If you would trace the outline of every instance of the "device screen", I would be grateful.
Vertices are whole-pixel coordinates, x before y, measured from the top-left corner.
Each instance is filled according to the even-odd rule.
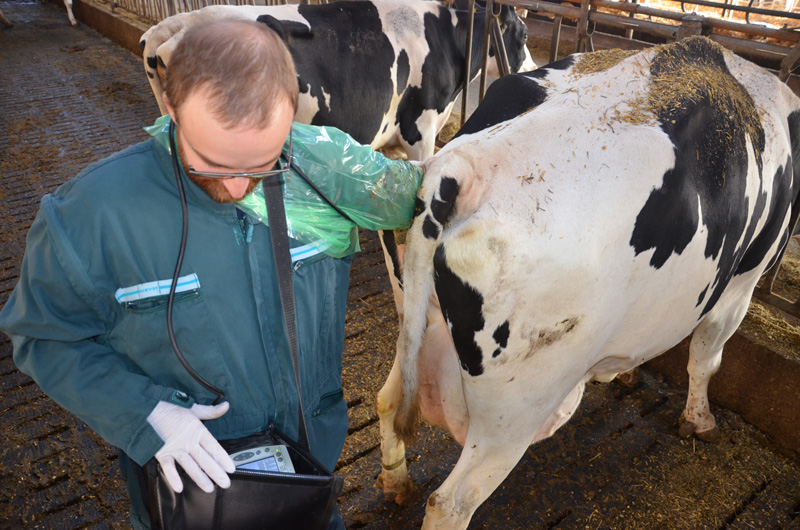
[[[259,471],[267,471],[276,472],[280,471],[275,457],[271,456],[263,459],[258,460],[239,465],[238,464],[237,468],[246,470]]]

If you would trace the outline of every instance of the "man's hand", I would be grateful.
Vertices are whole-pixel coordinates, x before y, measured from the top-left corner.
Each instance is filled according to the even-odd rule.
[[[218,418],[225,414],[230,406],[228,402],[213,406],[195,404],[190,408],[185,408],[161,400],[146,419],[166,444],[154,455],[163,469],[167,482],[177,494],[183,491],[183,485],[175,465],[176,461],[203,491],[211,493],[214,488],[212,480],[222,488],[230,487],[229,473],[235,472],[235,463],[206,428],[201,421]]]

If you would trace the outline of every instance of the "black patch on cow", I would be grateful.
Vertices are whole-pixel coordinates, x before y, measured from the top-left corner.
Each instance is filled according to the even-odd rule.
[[[507,344],[510,333],[509,322],[507,319],[502,325],[498,326],[493,334],[493,338],[498,345],[502,348],[507,347]]]
[[[431,203],[430,208],[434,218],[442,225],[445,225],[453,213],[457,196],[460,190],[460,186],[457,180],[451,177],[442,177],[439,187],[439,198],[433,197]]]
[[[370,143],[379,132],[383,116],[388,111],[394,91],[390,70],[395,62],[395,52],[382,27],[377,8],[371,2],[340,1],[331,4],[298,6],[298,13],[309,23],[310,29],[304,24],[282,21],[281,25],[287,45],[295,61],[301,93],[308,93],[318,101],[320,109],[310,122],[314,125],[337,125],[345,129],[353,138],[362,143]],[[326,93],[330,98],[330,109],[326,105]]]
[[[767,258],[770,249],[777,239],[785,239],[781,243],[788,242],[789,230],[782,227],[787,212],[791,206],[792,195],[790,187],[792,176],[791,158],[789,158],[785,166],[779,169],[774,177],[771,193],[771,201],[767,221],[759,233],[754,239],[751,232],[755,229],[756,222],[752,222],[748,228],[746,241],[750,241],[735,273],[742,274],[753,270]],[[766,198],[765,194],[760,194],[753,217],[756,221],[764,216]],[[776,258],[783,245],[780,245],[777,252],[770,258],[773,262]]]
[[[702,67],[724,78],[732,89],[721,96],[701,84],[691,94],[679,95],[670,104],[656,109],[660,127],[671,138],[676,159],[675,166],[664,174],[661,188],[653,190],[637,216],[630,243],[637,254],[650,250],[655,250],[649,265],[660,269],[673,253],[681,254],[697,232],[701,222],[707,230],[706,257],[719,259],[717,275],[712,287],[713,291],[703,310],[705,315],[718,300],[737,268],[742,252],[736,252],[737,243],[746,229],[747,215],[746,183],[748,166],[745,131],[750,132],[757,157],[757,171],[761,171],[761,156],[765,142],[765,133],[757,120],[745,123],[729,110],[734,100],[753,112],[747,116],[757,116],[754,103],[747,92],[729,72],[723,58],[722,48],[703,38],[691,38],[661,49],[654,57],[650,67],[652,79],[676,77],[686,79],[685,72]],[[698,205],[702,211],[703,219],[698,217]]]
[[[421,87],[408,87],[398,106],[398,124],[403,138],[411,145],[421,140],[422,135],[417,126],[417,121],[425,110],[434,110],[440,114],[455,99],[464,86],[466,32],[468,21],[468,10],[456,10],[457,23],[454,27],[451,21],[452,12],[446,8],[440,7],[437,14],[426,13],[423,18],[425,38],[428,44],[429,51],[422,66]],[[482,63],[475,58],[482,57],[485,10],[477,10],[474,15],[474,32],[472,42],[472,58],[470,69],[470,78],[475,77]],[[517,42],[513,46],[519,48],[525,43]],[[506,41],[507,51],[511,46]]]
[[[503,350],[502,348],[498,348],[492,353],[492,357],[495,358],[499,356],[502,352]]]
[[[697,301],[696,306],[696,307],[700,305],[705,297],[707,292],[710,285],[706,285],[706,286],[700,294]]]
[[[412,146],[423,138],[417,126],[417,121],[425,110],[434,110],[441,114],[449,103],[454,100],[463,86],[464,72],[464,49],[466,38],[460,42],[456,40],[456,32],[451,22],[451,12],[443,7],[438,10],[438,14],[424,13],[423,20],[425,38],[428,44],[429,52],[422,65],[421,86],[409,86],[398,104],[397,118],[402,138]],[[458,12],[459,22],[464,17]],[[475,29],[481,27],[476,20]]]
[[[257,17],[256,21],[264,24],[274,31],[282,40],[286,41],[286,34],[283,26],[284,22],[270,15],[262,15]],[[301,25],[303,29],[296,27],[294,28],[296,37],[301,31],[307,32],[307,28]],[[287,25],[292,23],[287,21]]]
[[[158,65],[158,62],[156,57],[154,56],[150,56],[146,58],[146,60],[148,67],[154,70],[156,70]]]
[[[151,79],[154,79],[155,77],[155,76],[152,72],[148,71],[146,72],[147,76]]]
[[[385,230],[381,232],[382,236],[382,241],[392,263],[392,270],[393,274],[397,280],[401,290],[403,289],[402,278],[402,271],[394,232],[390,230]]]
[[[415,203],[414,207],[413,216],[415,218],[424,213],[426,209],[425,202],[421,198],[417,197],[415,199]]]
[[[140,40],[139,42],[139,46],[141,50],[145,50],[144,49],[146,45],[146,41],[144,40]]]
[[[166,70],[166,65],[163,60],[160,56],[156,56],[157,65],[161,67],[164,70]]]
[[[798,204],[798,198],[800,195],[800,169],[800,111],[795,111],[790,114],[787,119],[792,153],[791,152],[792,159],[793,177],[794,181],[799,183],[793,185],[792,192],[792,202],[793,208],[800,208],[800,204]]]
[[[482,311],[483,305],[483,298],[481,294],[455,274],[447,265],[445,248],[440,244],[434,255],[435,285],[443,315],[449,326],[453,340],[462,368],[472,376],[477,376],[483,374],[482,357],[482,352],[475,340],[475,334],[483,329],[485,324]]]
[[[398,56],[397,63],[397,88],[396,92],[399,96],[406,88],[410,74],[410,64],[408,55],[405,50],[401,50]]]
[[[794,175],[800,177],[800,111],[794,111],[787,118],[788,127],[792,152],[792,164]],[[793,191],[794,195],[793,200],[798,196],[798,192],[800,192],[800,186],[794,186]]]
[[[546,76],[551,70],[566,70],[573,66],[579,56],[575,55],[570,55],[561,59],[548,64],[543,67],[533,71],[521,74],[532,78],[541,78]]]
[[[525,74],[512,74],[497,79],[488,89],[482,102],[472,114],[461,129],[455,134],[454,139],[464,134],[472,134],[502,122],[518,116],[543,103],[547,96],[547,90],[529,75]],[[541,71],[541,69],[530,72],[534,74]]]
[[[427,215],[423,223],[422,231],[424,236],[428,239],[435,240],[439,238],[440,232],[440,227],[435,223],[430,215]]]

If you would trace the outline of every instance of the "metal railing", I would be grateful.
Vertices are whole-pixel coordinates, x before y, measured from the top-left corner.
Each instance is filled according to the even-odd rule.
[[[149,24],[155,24],[170,16],[180,13],[188,12],[212,5],[269,5],[286,4],[287,0],[90,0],[95,3],[109,6],[112,12],[121,9]]]

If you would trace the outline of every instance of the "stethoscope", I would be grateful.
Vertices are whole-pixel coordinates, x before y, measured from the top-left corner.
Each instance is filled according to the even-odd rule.
[[[189,364],[177,343],[173,327],[173,312],[176,289],[185,254],[188,231],[188,208],[183,180],[181,176],[174,133],[174,123],[171,119],[168,131],[173,170],[179,192],[182,214],[182,231],[178,257],[172,279],[167,302],[166,317],[167,330],[171,346],[176,356],[182,365],[192,377],[206,389],[217,396],[212,405],[217,405],[224,399],[225,395],[223,391],[206,380]],[[282,153],[281,155],[291,169],[295,172],[338,213],[355,224],[353,220],[327,197],[307,176],[303,171]]]
[[[170,121],[168,134],[174,174],[178,188],[182,212],[182,231],[179,252],[168,297],[166,313],[167,330],[171,346],[177,358],[190,375],[205,388],[217,396],[212,405],[217,405],[224,399],[225,395],[223,391],[207,381],[189,364],[177,343],[173,327],[173,311],[176,288],[185,254],[188,231],[188,208],[184,186],[179,167],[177,151],[174,135],[174,122]]]

